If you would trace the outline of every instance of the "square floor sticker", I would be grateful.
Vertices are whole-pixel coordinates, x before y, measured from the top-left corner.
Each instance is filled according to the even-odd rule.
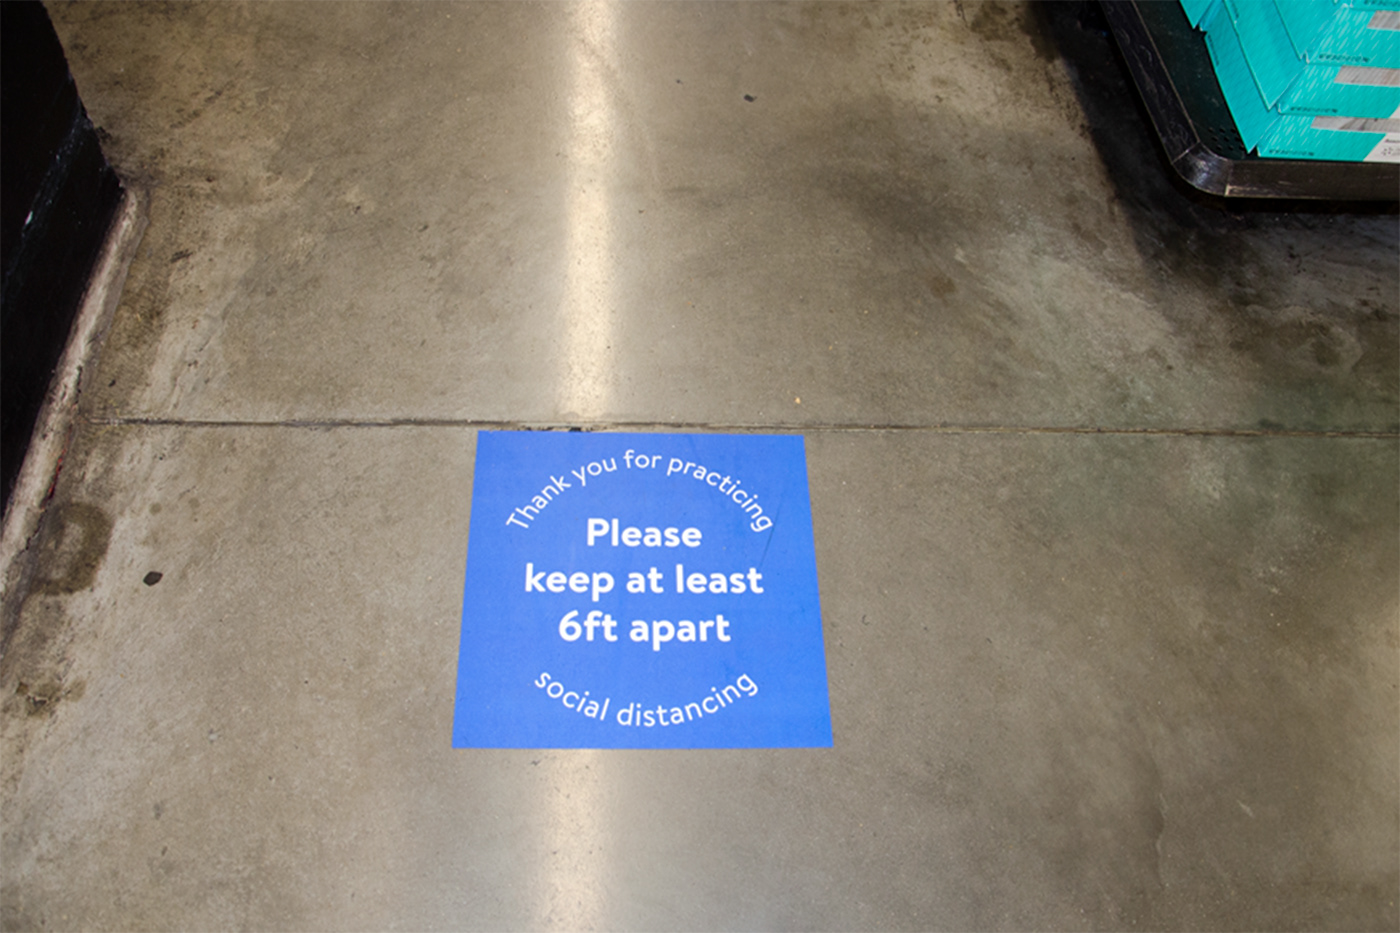
[[[453,733],[454,748],[667,748],[828,747],[832,738],[804,444],[801,436],[484,432],[478,435]]]

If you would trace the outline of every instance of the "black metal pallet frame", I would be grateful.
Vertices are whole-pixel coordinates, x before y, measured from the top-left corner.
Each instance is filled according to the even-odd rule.
[[[1187,183],[1210,194],[1230,198],[1310,199],[1364,201],[1400,201],[1400,164],[1276,159],[1261,158],[1246,152],[1224,101],[1202,33],[1192,28],[1176,0],[1105,0],[1101,6],[1171,164]]]

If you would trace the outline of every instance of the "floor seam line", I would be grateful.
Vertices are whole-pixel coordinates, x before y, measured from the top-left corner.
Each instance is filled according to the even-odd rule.
[[[87,425],[113,427],[262,428],[307,429],[314,430],[368,428],[438,428],[596,433],[623,430],[661,429],[715,433],[723,431],[797,433],[890,433],[966,435],[1028,435],[1261,438],[1288,438],[1400,440],[1400,431],[1298,430],[1226,428],[1113,428],[1049,425],[942,424],[930,425],[890,424],[844,424],[822,423],[798,425],[648,421],[575,423],[544,421],[512,421],[480,419],[287,419],[274,420],[141,418],[127,417],[87,417],[82,419]]]

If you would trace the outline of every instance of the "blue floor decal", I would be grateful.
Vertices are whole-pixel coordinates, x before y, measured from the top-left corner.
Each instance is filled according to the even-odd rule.
[[[481,432],[477,447],[453,734],[454,748],[668,748],[827,747],[832,739],[804,445],[801,436]]]

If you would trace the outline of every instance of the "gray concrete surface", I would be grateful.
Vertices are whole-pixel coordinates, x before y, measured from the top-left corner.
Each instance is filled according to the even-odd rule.
[[[0,923],[7,929],[1395,929],[1400,923],[1400,286],[1395,215],[1222,208],[1192,200],[1168,182],[1103,36],[1053,6],[768,4],[57,4],[50,7],[85,102],[123,175],[148,189],[150,221],[101,356],[89,366],[74,438],[18,590],[7,595],[0,677]],[[829,751],[452,751],[450,722],[476,431],[517,424],[649,429],[799,431],[806,435],[836,746]]]

